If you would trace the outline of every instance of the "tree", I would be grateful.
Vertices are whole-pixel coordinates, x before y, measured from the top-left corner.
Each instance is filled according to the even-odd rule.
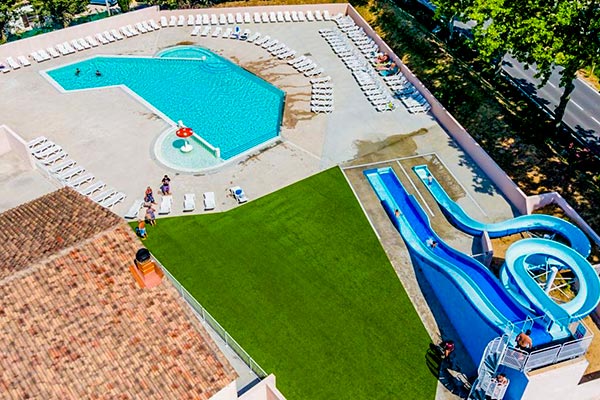
[[[535,77],[540,79],[542,86],[548,81],[555,66],[562,66],[560,85],[564,90],[554,114],[557,130],[559,129],[571,94],[574,88],[574,82],[578,70],[593,64],[600,54],[600,0],[466,0],[466,4],[458,0],[436,0],[436,4],[440,9],[440,14],[453,12],[458,6],[464,7],[460,15],[476,22],[473,32],[475,45],[483,58],[489,61],[509,51],[518,61],[528,66],[535,64],[537,69]]]
[[[18,16],[18,7],[19,3],[15,0],[0,0],[0,43],[2,43],[6,40],[5,31],[7,24],[14,18]]]
[[[39,14],[49,16],[57,22],[61,24],[65,27],[67,27],[75,15],[79,14],[85,11],[89,3],[89,0],[33,0],[32,4]]]
[[[130,9],[130,0],[117,0],[117,2],[121,11],[122,12],[124,13],[129,11]]]

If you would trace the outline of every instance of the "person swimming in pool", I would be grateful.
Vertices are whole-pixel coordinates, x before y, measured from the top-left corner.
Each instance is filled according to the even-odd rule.
[[[102,76],[101,72],[98,70],[96,70],[95,75],[98,77]]]
[[[76,68],[75,75],[78,76],[79,76],[81,72],[79,68]]]

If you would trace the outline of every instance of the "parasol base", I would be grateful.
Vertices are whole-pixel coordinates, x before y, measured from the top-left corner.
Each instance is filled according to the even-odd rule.
[[[181,147],[180,150],[181,152],[186,153],[187,153],[193,150],[193,146],[188,143],[187,143]]]

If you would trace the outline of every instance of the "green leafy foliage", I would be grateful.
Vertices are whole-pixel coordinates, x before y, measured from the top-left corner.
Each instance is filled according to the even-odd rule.
[[[89,2],[88,0],[33,0],[32,5],[40,15],[52,17],[51,18],[55,21],[65,27],[69,25],[70,21],[74,18],[74,16],[85,11]]]
[[[17,14],[18,6],[21,3],[16,0],[0,0],[0,43],[2,43],[6,40],[5,31],[6,26],[10,20],[18,16]]]
[[[503,0],[436,0],[436,4],[439,8],[438,15],[457,13],[466,19],[474,20],[477,24],[473,30],[476,47],[484,59],[490,60],[508,52],[527,65],[535,65],[538,71],[536,75],[544,85],[550,77],[554,66],[558,65],[564,68],[561,73],[561,86],[565,88],[561,101],[555,112],[555,117],[558,122],[562,119],[570,94],[574,87],[572,82],[575,78],[578,70],[594,63],[600,52],[600,5],[597,0],[525,0],[521,1]]]

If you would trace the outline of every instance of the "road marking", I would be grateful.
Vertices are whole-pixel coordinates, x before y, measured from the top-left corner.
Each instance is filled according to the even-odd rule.
[[[600,121],[598,121],[595,117],[591,116],[590,118],[595,121],[598,125],[600,125]]]
[[[407,178],[411,184],[413,188],[418,195],[425,206],[431,215],[434,218],[434,214],[432,210],[427,203],[424,198],[420,191],[419,191],[411,178],[408,174],[405,169],[402,165],[398,159],[396,162],[397,164],[404,173]]]
[[[551,87],[556,88],[558,87],[551,82],[549,80],[548,83]]]
[[[584,110],[583,107],[582,107],[574,101],[572,101],[570,102],[581,110],[583,111]]]

